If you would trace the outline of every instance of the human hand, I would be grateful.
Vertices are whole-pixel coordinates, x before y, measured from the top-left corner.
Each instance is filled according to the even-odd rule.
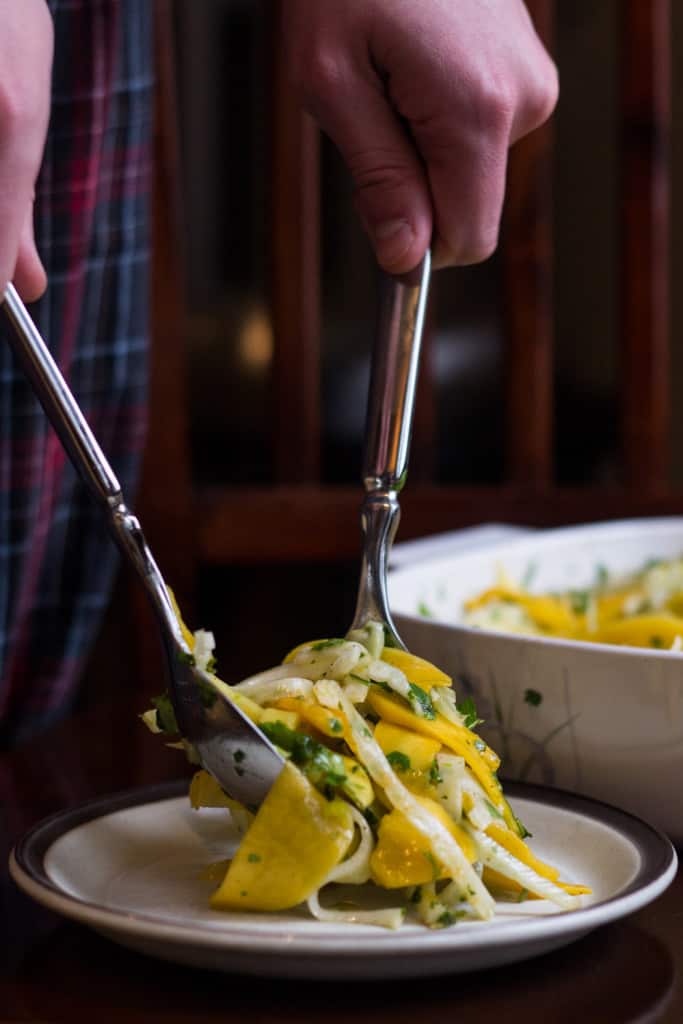
[[[33,232],[33,200],[35,183],[40,167],[49,117],[53,42],[52,20],[45,0],[23,0],[2,4],[0,40],[0,298],[4,293],[8,282],[12,280],[25,301],[36,300],[46,288],[46,275],[35,247]]]
[[[556,104],[558,90],[556,68],[537,37],[523,0],[286,0],[283,30],[291,73],[303,103],[340,150],[354,180],[357,210],[374,246],[379,263],[390,273],[404,273],[416,266],[432,239],[435,265],[476,263],[488,257],[496,247],[504,195],[508,146],[546,120]]]

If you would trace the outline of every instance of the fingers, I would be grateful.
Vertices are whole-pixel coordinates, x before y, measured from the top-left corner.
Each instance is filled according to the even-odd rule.
[[[27,302],[33,302],[40,298],[47,286],[47,276],[35,245],[33,225],[33,204],[27,214],[19,243],[18,258],[14,269],[13,282],[23,300]]]
[[[381,81],[340,63],[319,66],[315,72],[309,74],[302,92],[304,102],[339,149],[353,179],[355,205],[363,225],[373,245],[379,263],[388,273],[399,274],[408,272],[420,262],[430,242],[432,230],[432,202],[425,170],[413,143],[407,134],[385,94]]]

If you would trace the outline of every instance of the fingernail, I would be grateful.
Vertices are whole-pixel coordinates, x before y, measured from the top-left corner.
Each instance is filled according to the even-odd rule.
[[[411,246],[414,240],[414,233],[411,226],[405,219],[394,219],[371,227],[371,233],[377,252],[377,256],[380,262],[389,265],[399,262]]]

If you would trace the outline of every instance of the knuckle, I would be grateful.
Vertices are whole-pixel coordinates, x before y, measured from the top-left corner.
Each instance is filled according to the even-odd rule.
[[[492,76],[478,82],[474,93],[473,112],[480,129],[490,136],[505,135],[509,130],[513,120],[515,105],[515,97],[511,84],[505,78]]]
[[[547,57],[541,74],[537,78],[532,94],[532,113],[539,125],[549,118],[556,106],[559,96],[559,77],[557,67],[551,59]]]
[[[294,85],[303,103],[315,112],[327,109],[337,102],[343,93],[344,83],[347,76],[343,63],[338,56],[327,49],[318,48],[301,52],[293,67],[293,79]]]

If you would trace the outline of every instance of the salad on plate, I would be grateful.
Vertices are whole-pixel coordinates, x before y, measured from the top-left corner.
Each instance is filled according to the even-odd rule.
[[[479,721],[471,700],[458,704],[450,677],[428,661],[386,644],[382,624],[370,622],[344,637],[307,642],[291,650],[282,663],[230,686],[216,676],[211,633],[182,629],[198,666],[206,671],[212,687],[240,708],[284,755],[285,767],[259,808],[244,807],[229,797],[201,767],[189,786],[193,808],[226,808],[242,839],[232,859],[213,864],[205,873],[217,883],[209,902],[217,911],[282,911],[304,904],[315,918],[325,921],[359,922],[397,929],[407,917],[435,929],[451,926],[461,920],[492,919],[498,900],[546,900],[562,911],[577,908],[588,888],[560,879],[558,869],[537,859],[528,843],[528,833],[507,800],[498,777],[499,757],[475,731]],[[179,736],[170,698],[164,693],[142,717],[148,727],[183,748],[191,761],[198,760],[191,746]]]

